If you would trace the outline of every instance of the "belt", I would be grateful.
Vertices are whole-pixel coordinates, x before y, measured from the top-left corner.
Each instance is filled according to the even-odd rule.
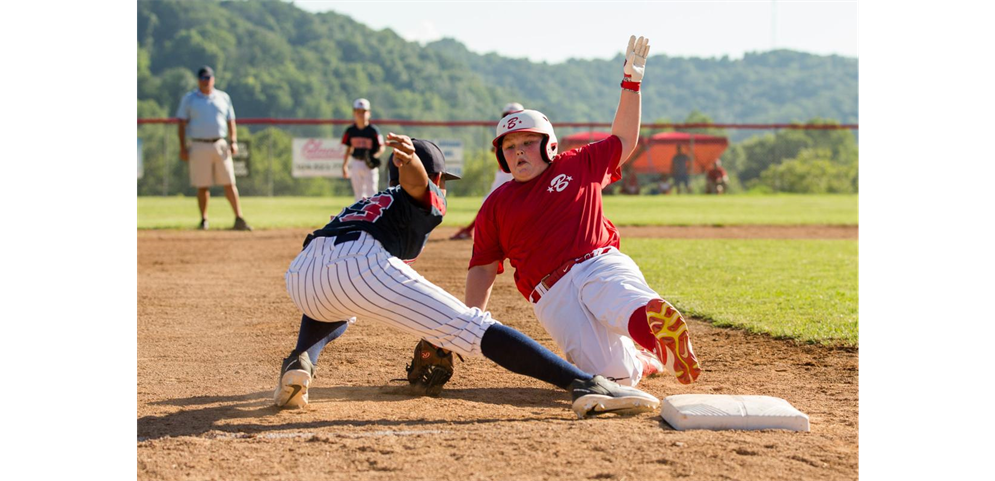
[[[214,138],[212,139],[192,139],[190,140],[194,142],[213,143],[219,141],[217,140],[222,140],[222,138]]]
[[[360,236],[362,231],[352,231],[346,233],[335,235],[333,245],[334,246],[347,242],[358,240]],[[308,234],[305,240],[304,239],[302,250],[308,246],[317,236],[312,234]]]
[[[608,252],[610,247],[599,248],[580,257],[567,261],[558,268],[546,276],[540,281],[529,295],[529,300],[534,304],[538,302],[544,294],[548,292],[558,280],[564,276],[576,265]]]

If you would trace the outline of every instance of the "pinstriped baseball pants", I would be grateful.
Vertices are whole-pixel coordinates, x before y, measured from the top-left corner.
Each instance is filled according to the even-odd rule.
[[[374,237],[362,231],[358,239],[334,245],[335,237],[316,237],[296,257],[285,275],[288,294],[302,312],[313,319],[325,322],[334,322],[353,318],[375,320],[415,336],[423,338],[435,345],[464,355],[481,356],[480,341],[487,328],[496,323],[487,312],[468,307],[461,301],[427,280],[400,259],[389,254]]]

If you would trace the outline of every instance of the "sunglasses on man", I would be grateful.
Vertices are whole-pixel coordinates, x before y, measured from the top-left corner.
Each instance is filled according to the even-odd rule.
[[[209,80],[213,77],[211,76],[202,76],[201,75],[200,80],[205,81]]]

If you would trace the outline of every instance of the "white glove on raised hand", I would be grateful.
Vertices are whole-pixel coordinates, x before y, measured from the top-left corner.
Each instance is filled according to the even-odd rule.
[[[648,38],[638,37],[632,35],[629,40],[626,52],[625,61],[623,69],[626,80],[632,82],[641,82],[644,72],[646,60],[650,48]]]

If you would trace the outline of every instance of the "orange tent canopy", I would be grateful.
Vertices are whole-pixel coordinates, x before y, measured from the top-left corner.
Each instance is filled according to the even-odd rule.
[[[692,134],[680,132],[664,132],[652,136],[649,140],[641,139],[640,146],[636,153],[636,158],[629,163],[637,173],[671,173],[671,160],[677,153],[677,145],[684,146],[684,152],[692,157],[693,161],[692,173],[699,173],[708,172],[728,147],[728,138],[702,134]]]

